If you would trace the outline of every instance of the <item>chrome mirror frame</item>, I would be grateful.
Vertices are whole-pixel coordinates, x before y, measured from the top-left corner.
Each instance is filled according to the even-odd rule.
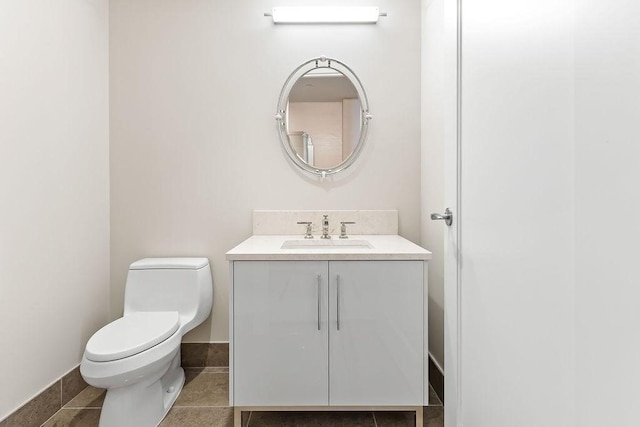
[[[306,172],[324,177],[343,171],[352,165],[358,157],[364,147],[368,132],[368,124],[372,117],[369,111],[368,99],[363,86],[356,74],[344,63],[333,58],[322,56],[308,60],[294,70],[287,79],[281,91],[275,116],[279,137],[285,151],[293,163]],[[327,68],[335,70],[347,77],[355,88],[358,94],[361,106],[362,119],[360,137],[352,153],[339,164],[331,168],[318,168],[305,163],[292,147],[286,130],[287,126],[285,117],[288,100],[293,87],[300,77],[312,70],[321,68]]]

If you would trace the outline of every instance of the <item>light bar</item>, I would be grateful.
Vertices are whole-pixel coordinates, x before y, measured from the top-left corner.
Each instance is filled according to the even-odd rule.
[[[355,23],[376,23],[380,15],[378,7],[274,7],[272,10],[272,18],[274,23],[318,24],[327,23],[336,23],[340,24]]]

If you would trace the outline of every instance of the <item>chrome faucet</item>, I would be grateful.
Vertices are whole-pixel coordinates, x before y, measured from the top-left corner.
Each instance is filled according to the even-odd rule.
[[[342,239],[347,239],[348,237],[346,231],[346,225],[351,224],[355,224],[355,222],[349,221],[344,221],[342,222],[341,223],[341,232],[339,238]]]
[[[306,232],[304,238],[307,239],[313,239],[312,230],[312,222],[308,221],[300,221],[296,223],[302,225],[306,225]]]
[[[322,239],[331,239],[331,236],[327,233],[329,233],[329,224],[328,215],[323,215],[322,226],[322,235],[319,237]]]

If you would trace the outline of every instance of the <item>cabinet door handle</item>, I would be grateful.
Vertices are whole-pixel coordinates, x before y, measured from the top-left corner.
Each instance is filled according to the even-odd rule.
[[[340,275],[338,274],[336,278],[336,283],[337,293],[336,291],[337,297],[337,314],[336,318],[337,322],[337,329],[339,332],[340,328]]]
[[[317,330],[320,331],[321,329],[321,275],[317,273]]]

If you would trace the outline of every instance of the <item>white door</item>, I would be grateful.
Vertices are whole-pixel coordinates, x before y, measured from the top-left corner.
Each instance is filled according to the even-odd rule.
[[[330,318],[330,343],[329,348],[330,370],[330,405],[356,406],[361,405],[423,405],[424,387],[423,355],[425,331],[423,325],[424,286],[423,280],[427,264],[421,261],[330,261],[329,266],[330,285],[329,296]]]
[[[456,126],[448,125],[456,134],[446,138],[445,198],[449,199],[446,205],[453,208],[453,225],[445,234],[445,412],[446,426],[567,426],[573,423],[572,392],[573,323],[572,300],[573,274],[572,254],[573,234],[572,214],[573,178],[571,167],[573,163],[571,1],[555,0],[472,0],[461,2],[450,1],[449,8],[456,11],[452,34],[457,36],[457,65],[457,84],[449,86],[457,99]]]
[[[239,406],[265,406],[328,405],[328,362],[327,285],[328,263],[324,261],[235,261],[233,274],[234,286],[233,304],[234,316],[233,336],[234,342],[234,405]]]
[[[457,109],[445,108],[445,129],[454,132],[445,138],[445,206],[453,207],[453,227],[445,231],[445,426],[637,426],[637,403],[640,396],[637,329],[639,288],[636,270],[639,205],[637,183],[640,179],[638,113],[640,62],[639,3],[619,0],[609,2],[557,0],[433,0],[445,2],[445,35],[457,42],[445,45],[448,57],[460,59],[446,62],[446,75],[457,77],[457,84],[445,84],[445,99],[457,99]]]

